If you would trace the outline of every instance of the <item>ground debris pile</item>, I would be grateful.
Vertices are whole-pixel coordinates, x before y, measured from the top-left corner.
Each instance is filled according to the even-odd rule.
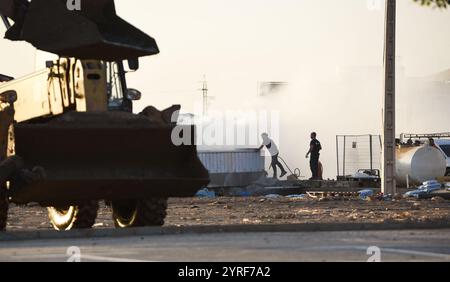
[[[356,223],[429,222],[450,222],[450,201],[438,197],[428,200],[420,200],[412,198],[403,198],[395,197],[390,200],[363,200],[357,197],[346,197],[332,196],[320,198],[303,197],[299,195],[295,197],[269,196],[263,197],[238,197],[170,199],[166,226],[218,225],[241,224],[278,224],[301,223]],[[28,207],[11,206],[7,230],[23,230],[52,229],[47,217],[46,209],[38,206]],[[110,208],[102,204],[100,209],[95,228],[109,228],[113,227]]]

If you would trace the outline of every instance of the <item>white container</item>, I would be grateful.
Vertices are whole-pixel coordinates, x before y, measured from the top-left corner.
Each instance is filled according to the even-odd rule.
[[[251,184],[265,175],[265,159],[259,150],[251,149],[223,150],[217,150],[212,149],[208,150],[199,150],[198,153],[199,158],[210,174],[210,180],[209,188],[228,187],[245,187]]]
[[[396,177],[397,185],[402,187],[421,184],[426,181],[433,180],[445,176],[446,170],[446,159],[440,150],[434,147],[427,145],[422,146],[411,146],[397,148]]]
[[[236,173],[255,172],[259,172],[264,171],[265,167],[265,160],[260,151],[256,150],[248,149],[242,149],[244,150],[214,151],[213,150],[207,151],[199,151],[198,154],[200,159],[204,166],[208,169],[210,173]]]

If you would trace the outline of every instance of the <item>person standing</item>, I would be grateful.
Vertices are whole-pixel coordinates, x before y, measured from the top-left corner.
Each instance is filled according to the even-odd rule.
[[[312,178],[309,179],[312,180],[320,180],[319,177],[319,164],[320,152],[322,149],[321,143],[317,140],[317,136],[316,132],[312,132],[314,133],[311,133],[311,137],[310,148],[305,158],[309,158],[310,155],[310,167],[312,174]]]
[[[259,148],[258,150],[260,150],[264,147],[266,147],[269,152],[271,156],[271,165],[273,169],[274,175],[273,173],[273,178],[277,178],[277,167],[281,168],[281,173],[280,178],[286,175],[287,173],[286,171],[278,159],[279,153],[278,147],[277,146],[273,140],[268,137],[270,136],[266,133],[262,134],[263,143]]]
[[[433,138],[429,138],[429,146],[439,149],[438,148],[436,144],[434,139]]]

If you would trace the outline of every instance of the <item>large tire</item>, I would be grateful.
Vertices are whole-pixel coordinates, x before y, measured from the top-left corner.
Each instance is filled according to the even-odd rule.
[[[0,232],[5,230],[7,225],[7,221],[9,204],[8,201],[7,196],[6,189],[3,185],[1,186],[0,187]]]
[[[92,228],[95,223],[99,207],[98,201],[91,201],[84,203],[77,206],[71,206],[62,208],[50,207],[48,209],[48,214],[51,222],[54,228],[59,231],[62,231],[74,229],[87,229]]]
[[[148,199],[142,200],[118,201],[112,201],[113,217],[114,224],[118,228],[142,227],[147,226],[160,226],[164,225],[164,221],[167,214],[166,212],[167,208],[167,198],[152,198]]]
[[[1,130],[0,134],[0,138],[1,145],[0,143],[0,148],[2,148],[0,152],[0,161],[4,161],[9,157],[15,155],[14,130],[14,126],[10,123],[13,119],[13,114],[9,116],[11,120],[9,122],[3,117],[4,124],[0,125]],[[7,225],[7,219],[8,215],[9,203],[7,193],[7,183],[0,183],[0,232],[5,230]],[[3,139],[3,136],[7,136],[6,139]],[[7,129],[7,135],[3,135],[6,133],[6,127]]]
[[[12,122],[14,119],[14,111],[8,110],[10,111],[2,111],[1,121],[0,126],[0,161],[5,161],[9,156],[14,156],[15,152],[14,135],[14,128]],[[0,231],[5,231],[8,219],[8,215],[9,203],[8,199],[7,186],[6,182],[4,183],[0,183]]]

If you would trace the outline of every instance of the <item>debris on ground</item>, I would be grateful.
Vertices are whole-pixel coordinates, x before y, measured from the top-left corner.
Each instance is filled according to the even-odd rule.
[[[431,180],[433,181],[428,181],[423,183],[423,185],[419,186],[416,190],[410,191],[405,194],[406,197],[414,197],[420,199],[430,199],[438,195],[440,193],[435,193],[439,191],[446,192],[446,190],[445,185],[444,185],[439,182],[435,180]],[[445,196],[445,194],[441,196]]]
[[[292,200],[303,200],[308,198],[308,195],[304,194],[296,194],[292,195],[289,195],[285,197],[288,198]]]
[[[279,196],[274,198],[258,197],[221,197],[211,198],[203,197],[170,199],[165,222],[166,226],[228,225],[245,224],[290,224],[313,223],[356,223],[417,222],[450,222],[450,201],[440,198],[425,200],[420,200],[416,198],[402,198],[395,201],[364,201],[357,197],[338,197],[316,198],[306,197],[301,200],[292,200],[293,198]],[[11,205],[9,212],[9,217],[7,230],[53,230],[47,219],[48,217],[46,208],[38,207],[22,207]],[[110,208],[101,203],[95,228],[114,228]]]
[[[362,190],[358,192],[359,194],[360,199],[365,200],[369,197],[370,197],[374,195],[374,191],[371,189],[365,189],[363,190]]]
[[[205,188],[201,190],[196,193],[196,197],[215,198],[216,196],[214,191],[210,191],[206,188]]]
[[[265,198],[272,199],[280,198],[283,196],[276,194],[268,194],[270,195],[266,195]]]

